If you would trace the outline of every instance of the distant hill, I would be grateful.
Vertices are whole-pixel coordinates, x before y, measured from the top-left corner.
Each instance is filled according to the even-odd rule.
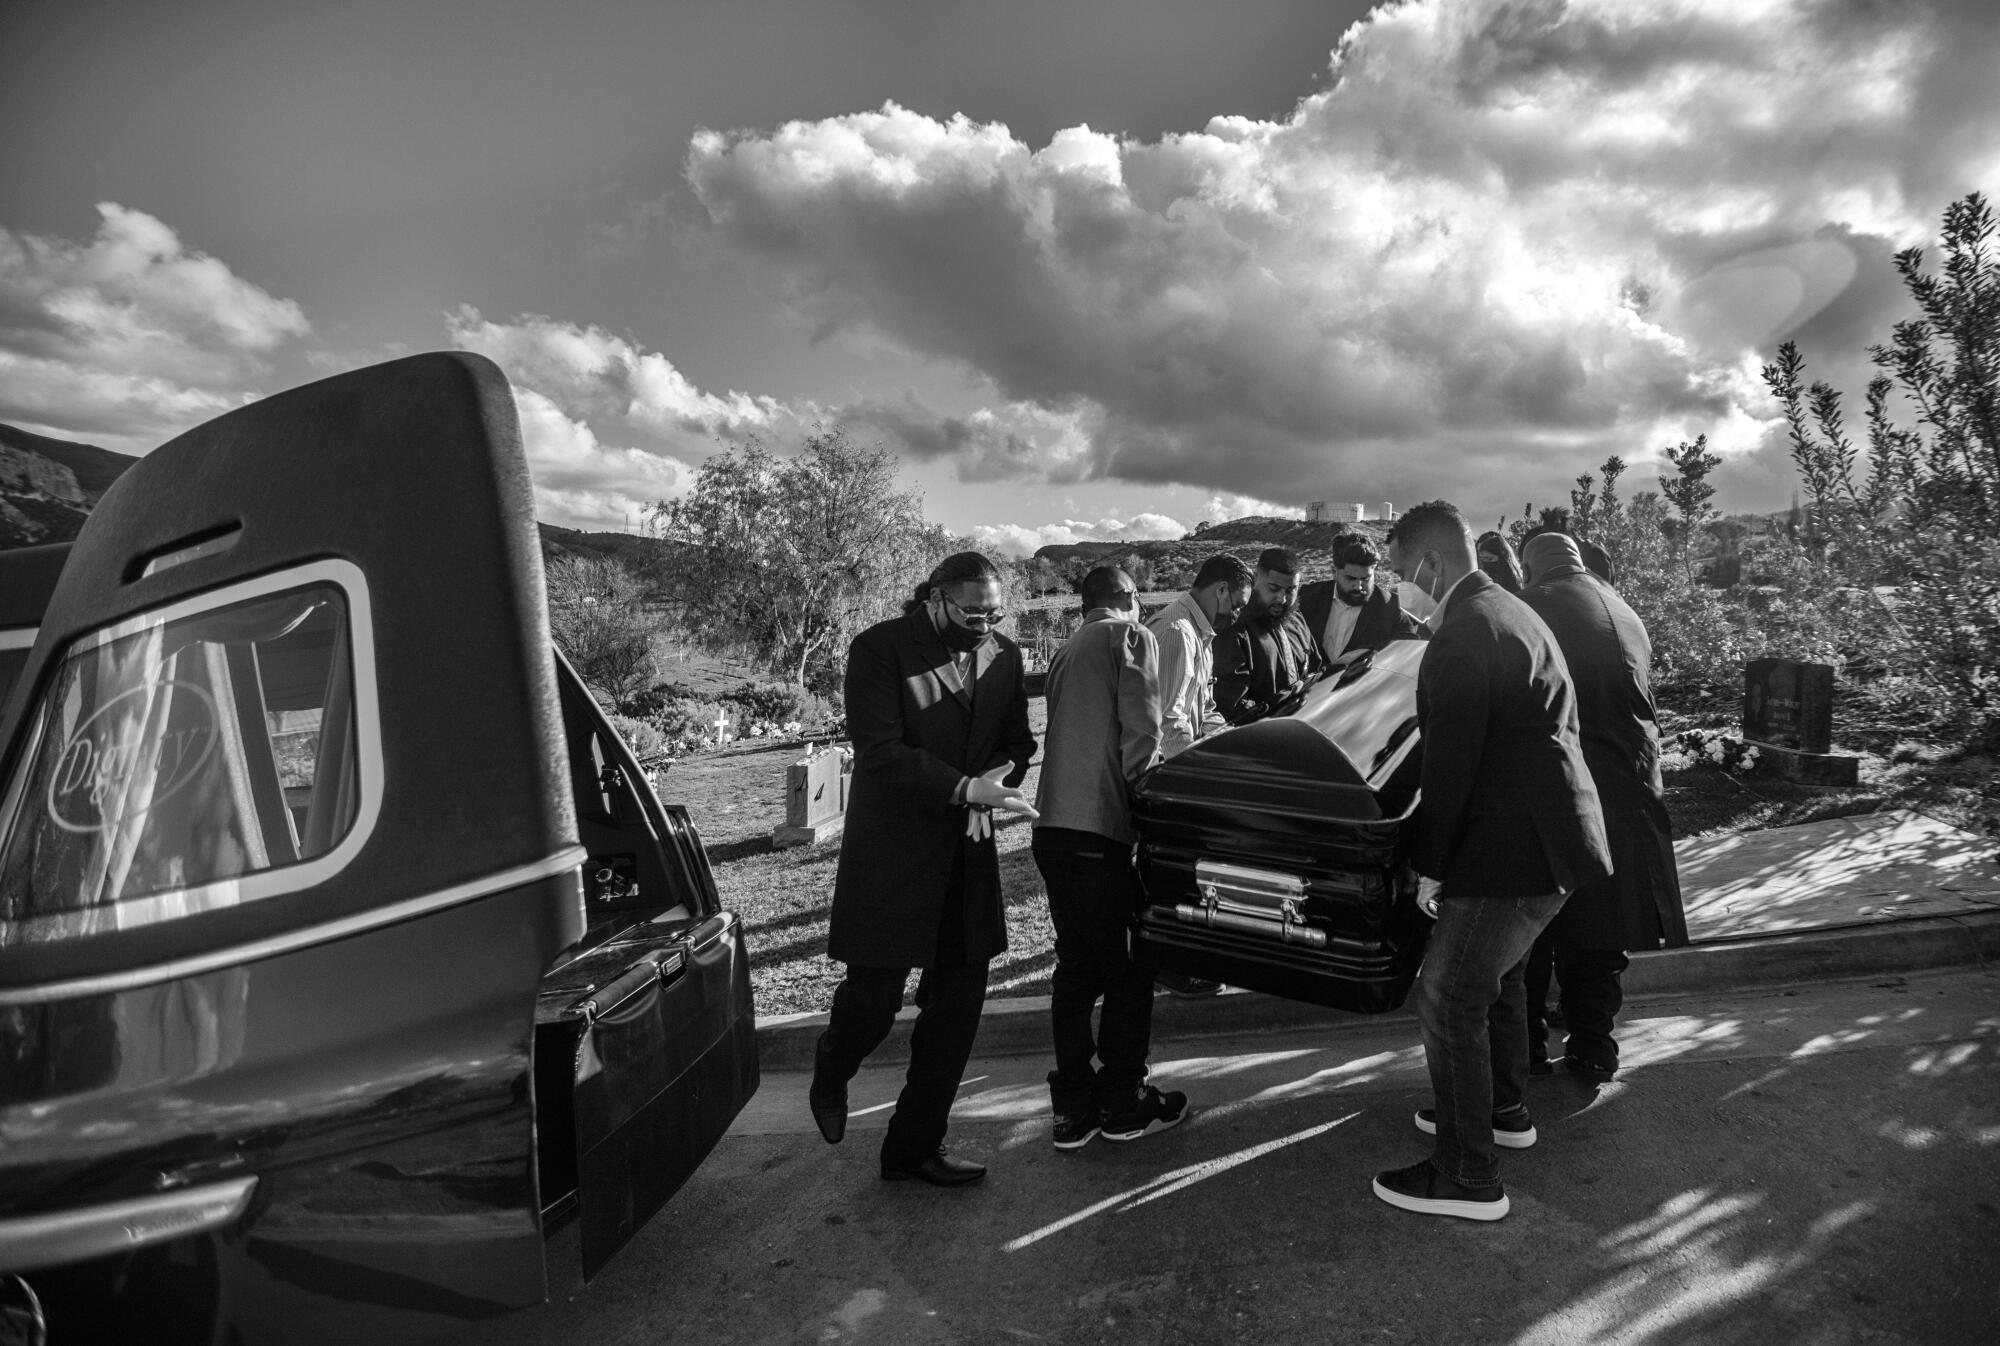
[[[1331,546],[1341,536],[1359,532],[1381,545],[1390,524],[1381,520],[1355,524],[1309,523],[1302,520],[1253,516],[1205,525],[1177,540],[1097,542],[1044,546],[1033,557],[1068,573],[1078,566],[1117,565],[1134,574],[1143,587],[1160,590],[1185,587],[1208,557],[1226,550],[1253,566],[1262,550],[1278,545],[1293,551],[1303,580],[1323,579],[1332,576]]]
[[[138,459],[94,446],[38,435],[7,424],[0,424],[0,549],[74,540],[88,514],[111,483]]]

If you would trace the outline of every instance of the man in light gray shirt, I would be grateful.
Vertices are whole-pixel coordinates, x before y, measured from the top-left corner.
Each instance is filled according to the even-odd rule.
[[[1200,739],[1227,726],[1215,706],[1213,686],[1213,638],[1219,626],[1225,628],[1248,601],[1253,579],[1248,565],[1232,554],[1221,553],[1206,559],[1190,588],[1145,623],[1158,642],[1162,722],[1162,755],[1171,758]]]
[[[1153,979],[1131,957],[1127,927],[1141,897],[1133,859],[1136,837],[1131,810],[1132,784],[1159,759],[1160,723],[1157,644],[1152,633],[1138,623],[1138,590],[1124,570],[1106,566],[1094,569],[1083,580],[1084,623],[1053,660],[1046,683],[1048,717],[1033,844],[1034,859],[1045,880],[1056,936],[1051,1011],[1057,1068],[1048,1076],[1055,1119],[1054,1142],[1059,1150],[1078,1150],[1101,1132],[1110,1141],[1130,1141],[1177,1124],[1188,1112],[1184,1093],[1164,1093],[1146,1083]],[[1092,1012],[1099,997],[1104,1001],[1099,1030],[1093,1035]]]

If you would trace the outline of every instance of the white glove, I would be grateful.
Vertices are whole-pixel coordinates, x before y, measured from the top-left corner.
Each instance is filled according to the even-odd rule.
[[[992,826],[990,809],[976,806],[969,809],[966,835],[975,842],[981,841],[992,835]]]
[[[1419,908],[1426,916],[1436,919],[1438,912],[1442,881],[1424,876],[1419,876],[1419,886],[1416,900]]]
[[[979,776],[969,778],[965,792],[965,800],[968,805],[980,807],[998,807],[1022,814],[1032,820],[1039,818],[1039,813],[1018,787],[1000,784],[1010,768],[1004,763]]]

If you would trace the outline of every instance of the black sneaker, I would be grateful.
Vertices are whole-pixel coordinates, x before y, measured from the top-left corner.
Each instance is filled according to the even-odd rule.
[[[1058,1114],[1055,1118],[1053,1132],[1054,1145],[1057,1150],[1070,1151],[1081,1149],[1100,1133],[1099,1117],[1094,1112],[1064,1115]]]
[[[1203,998],[1216,995],[1222,990],[1222,982],[1175,971],[1161,971],[1155,975],[1155,982],[1177,997],[1186,998]]]
[[[1599,1060],[1588,1059],[1572,1055],[1566,1055],[1562,1060],[1565,1067],[1570,1073],[1592,1084],[1602,1084],[1610,1082],[1614,1078],[1617,1068],[1615,1063],[1609,1064]]]
[[[1105,1114],[1101,1129],[1105,1140],[1117,1142],[1135,1141],[1148,1135],[1177,1125],[1186,1118],[1190,1110],[1185,1092],[1163,1092],[1148,1084],[1132,1105]]]
[[[1498,1221],[1508,1214],[1511,1203],[1499,1183],[1487,1189],[1464,1188],[1444,1176],[1426,1159],[1403,1169],[1382,1172],[1373,1179],[1372,1190],[1378,1198],[1396,1207],[1422,1214],[1439,1215],[1482,1221]]]
[[[1534,1146],[1539,1136],[1528,1113],[1524,1110],[1511,1116],[1494,1113],[1491,1120],[1494,1143],[1503,1148],[1524,1149]],[[1414,1113],[1414,1121],[1418,1130],[1427,1135],[1437,1135],[1436,1108],[1423,1108]]]

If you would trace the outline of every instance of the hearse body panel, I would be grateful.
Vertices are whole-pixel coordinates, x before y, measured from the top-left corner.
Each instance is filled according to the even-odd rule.
[[[12,700],[0,777],[0,1273],[20,1274],[43,1298],[52,1341],[412,1341],[543,1298],[549,1239],[578,1207],[620,1206],[624,1218],[582,1221],[597,1267],[687,1175],[755,1088],[754,1028],[740,926],[720,906],[684,815],[661,807],[603,715],[551,648],[530,486],[506,379],[483,358],[419,356],[312,384],[221,417],[154,451],[109,488],[61,569]],[[537,1135],[573,1134],[589,1088],[548,1089],[544,1018],[598,1052],[593,1079],[628,1101],[623,1113],[592,1113],[596,1148],[671,1133],[658,1160],[628,1142],[619,1168],[543,1162]],[[620,989],[620,1013],[565,1013],[608,986]],[[644,1189],[639,1202],[598,1192],[605,1181]]]

